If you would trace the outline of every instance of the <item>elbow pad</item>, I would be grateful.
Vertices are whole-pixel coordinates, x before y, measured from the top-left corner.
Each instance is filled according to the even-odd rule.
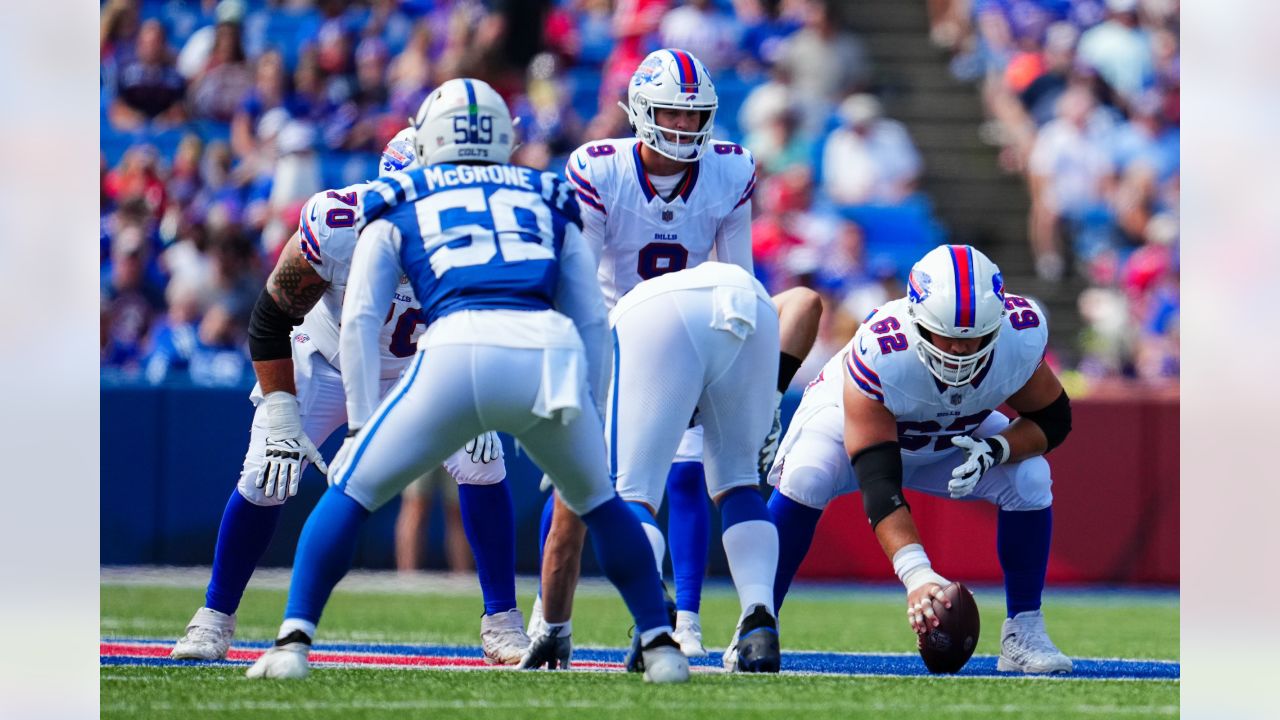
[[[1052,403],[1037,411],[1020,413],[1020,416],[1036,424],[1043,432],[1048,442],[1046,453],[1052,450],[1059,445],[1071,431],[1071,411],[1069,399],[1064,389]]]
[[[302,323],[302,318],[295,318],[286,313],[264,288],[260,294],[253,309],[249,325],[249,343],[250,354],[253,361],[267,361],[291,358],[291,333],[293,327]]]
[[[863,450],[850,459],[861,493],[865,510],[873,530],[880,521],[901,507],[910,508],[902,494],[903,470],[899,444],[895,440],[877,444]]]

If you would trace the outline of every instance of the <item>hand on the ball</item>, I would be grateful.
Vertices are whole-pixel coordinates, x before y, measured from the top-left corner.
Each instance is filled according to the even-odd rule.
[[[913,630],[918,634],[924,634],[931,628],[939,627],[940,622],[935,613],[933,605],[934,601],[942,603],[944,607],[951,609],[951,603],[945,597],[942,587],[935,583],[926,583],[908,594],[908,619]]]

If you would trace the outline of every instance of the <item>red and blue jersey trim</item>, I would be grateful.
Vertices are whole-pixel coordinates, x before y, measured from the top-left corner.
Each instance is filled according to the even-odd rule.
[[[956,292],[956,302],[955,323],[956,327],[974,327],[976,320],[976,289],[974,279],[973,258],[969,246],[957,245],[950,245],[948,249],[952,258]]]
[[[647,202],[660,195],[645,171],[640,150],[641,144],[637,142],[633,147],[633,157],[639,184]],[[679,197],[687,202],[692,194],[700,173],[700,162],[693,162],[688,168],[674,197]],[[570,170],[571,178],[577,174]]]
[[[872,370],[860,359],[856,353],[850,352],[850,356],[857,369],[862,375],[866,379],[876,386],[881,388],[882,384],[877,373]]]
[[[638,142],[633,145],[633,158],[638,180],[642,191],[647,201],[651,201],[657,194],[656,188],[652,184],[647,175],[644,169],[640,151],[640,143]]]
[[[584,178],[578,173],[571,168],[568,168],[568,177],[571,186],[575,188],[576,193],[581,202],[594,209],[602,213],[607,215],[607,210],[603,207],[603,202],[598,191]]]
[[[670,54],[674,57],[679,75],[679,83],[684,91],[686,86],[697,86],[699,82],[696,66],[691,57],[686,52],[679,50],[669,50]]]
[[[300,248],[305,258],[311,263],[315,265],[319,265],[323,264],[320,251],[317,240],[313,232],[310,228],[306,217],[304,216],[300,225],[300,229],[302,237],[300,244]]]
[[[874,399],[882,403],[884,402],[884,396],[882,392],[876,388],[879,386],[878,377],[874,387],[871,382],[859,374],[858,367],[862,363],[857,358],[855,353],[849,351],[846,361],[846,368],[851,378],[863,391]]]

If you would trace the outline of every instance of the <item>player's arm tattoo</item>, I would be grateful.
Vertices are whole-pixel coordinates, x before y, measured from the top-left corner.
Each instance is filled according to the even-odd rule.
[[[329,282],[322,278],[297,249],[297,241],[287,244],[267,282],[267,291],[283,311],[294,317],[302,317],[317,303],[329,286]]]

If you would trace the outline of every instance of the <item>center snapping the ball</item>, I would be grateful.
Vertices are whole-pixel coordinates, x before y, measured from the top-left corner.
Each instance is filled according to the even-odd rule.
[[[953,582],[943,589],[944,596],[952,603],[949,609],[939,600],[933,600],[933,606],[939,625],[918,636],[918,650],[928,670],[935,674],[959,672],[971,657],[977,645],[980,632],[980,616],[974,595],[960,582]]]

